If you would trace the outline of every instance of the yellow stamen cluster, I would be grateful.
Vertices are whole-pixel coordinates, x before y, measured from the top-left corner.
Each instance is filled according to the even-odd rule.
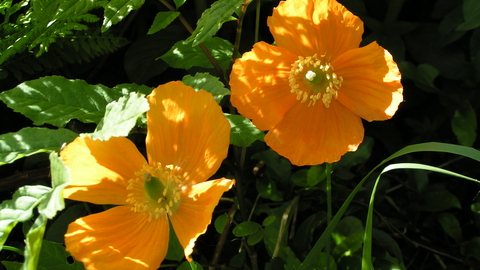
[[[176,175],[173,165],[168,165],[163,167],[160,163],[155,166],[157,167],[151,167],[145,164],[143,169],[135,173],[137,177],[129,180],[129,184],[126,189],[133,192],[128,195],[126,202],[132,205],[131,209],[133,212],[142,213],[149,215],[149,221],[155,218],[156,219],[165,214],[171,216],[178,208],[180,204],[180,191],[182,180],[180,176]],[[145,182],[147,181],[161,181],[154,190],[155,194],[152,197],[152,191],[147,192]]]
[[[297,100],[299,100],[303,103],[309,101],[308,106],[314,105],[317,100],[321,99],[324,105],[328,108],[333,98],[338,99],[338,92],[344,79],[333,72],[333,67],[322,59],[326,56],[322,55],[320,60],[315,53],[313,56],[305,57],[299,56],[299,59],[292,64],[289,77],[289,84],[291,88],[291,93],[296,93]]]

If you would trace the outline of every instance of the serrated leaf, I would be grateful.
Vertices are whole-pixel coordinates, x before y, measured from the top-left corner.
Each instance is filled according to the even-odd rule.
[[[180,15],[180,12],[167,11],[163,12],[158,12],[147,34],[150,35],[155,33],[165,28],[166,27],[174,20]]]
[[[26,236],[25,244],[26,243],[24,254],[25,260],[21,270],[36,270],[40,255],[43,239],[44,234],[48,218],[44,215],[40,214],[36,219]]]
[[[258,140],[263,141],[264,135],[265,135],[262,131],[258,130],[254,124],[248,119],[243,116],[239,115],[225,114],[226,117],[230,123],[231,128],[230,139],[230,143],[237,146],[243,147],[247,147],[251,145],[254,141]]]
[[[223,83],[216,77],[207,73],[196,73],[195,76],[187,75],[182,78],[182,82],[187,85],[192,87],[197,91],[204,90],[212,94],[215,100],[219,103],[225,95],[229,95],[232,93],[227,89],[225,88]]]
[[[71,256],[69,252],[66,251],[64,246],[60,244],[51,241],[43,240],[38,266],[50,270],[80,270],[85,269],[82,263],[75,260],[72,264],[66,259]]]
[[[132,128],[136,125],[137,118],[149,109],[149,104],[143,94],[131,93],[127,96],[122,97],[117,101],[111,102],[106,107],[106,111],[105,116],[99,124],[94,132],[88,136],[93,139],[106,140],[114,136],[116,137],[127,136]]]
[[[0,165],[11,163],[18,159],[38,153],[45,152],[59,151],[62,145],[62,144],[71,142],[78,136],[76,133],[66,129],[60,129],[56,130],[44,128],[33,128],[27,127],[17,132],[9,133],[0,135]]]
[[[0,250],[5,242],[10,232],[18,222],[23,222],[31,218],[33,209],[36,207],[51,189],[49,187],[37,185],[39,186],[24,186],[18,189],[13,195],[12,199],[3,201],[0,205]]]
[[[451,237],[458,242],[460,242],[462,238],[462,229],[460,224],[457,218],[453,215],[449,213],[443,212],[445,213],[440,213],[437,217],[438,222],[440,223],[444,231]]]
[[[203,51],[199,46],[193,46],[193,41],[179,41],[165,54],[159,58],[163,60],[173,68],[189,69],[192,67],[214,68],[212,64]],[[233,51],[233,45],[228,41],[218,37],[214,37],[203,42],[203,43],[210,52],[214,59],[217,61],[221,68],[226,69],[230,66],[230,61]]]
[[[471,105],[467,100],[462,107],[457,109],[454,114],[451,120],[451,126],[453,131],[457,138],[458,142],[462,145],[471,147],[476,139],[476,134],[477,122],[476,115],[475,111]]]
[[[186,41],[193,42],[193,46],[196,46],[204,42],[208,39],[215,35],[220,28],[225,22],[230,21],[235,19],[232,15],[240,6],[244,1],[242,0],[221,0],[214,2],[210,8],[204,11],[200,19],[198,20],[196,28],[192,34]]]
[[[480,5],[478,4],[478,0],[464,0],[463,3],[463,13],[465,22],[461,24],[457,27],[457,31],[465,31],[470,30],[476,28],[480,26]]]
[[[139,8],[144,4],[144,0],[112,0],[104,7],[105,11],[104,12],[104,19],[103,24],[101,30],[103,32],[107,31],[111,26],[116,24],[125,18],[130,12]]]
[[[51,220],[57,213],[65,208],[63,193],[63,189],[70,183],[70,179],[69,168],[65,166],[63,162],[60,158],[56,152],[52,152],[49,156],[50,161],[52,184],[52,189],[45,197],[42,201],[39,206],[39,213],[44,215]]]
[[[258,223],[250,221],[244,221],[236,226],[233,230],[233,234],[237,237],[242,237],[250,235],[261,229],[261,227]]]
[[[214,226],[217,232],[220,234],[222,233],[228,221],[228,214],[224,213],[224,214],[217,217],[214,222]]]

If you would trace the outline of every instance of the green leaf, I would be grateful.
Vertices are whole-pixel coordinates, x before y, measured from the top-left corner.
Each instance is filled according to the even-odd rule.
[[[32,216],[32,211],[41,201],[51,189],[50,187],[40,186],[24,186],[18,189],[13,195],[12,199],[3,201],[0,207],[0,250],[5,242],[10,232],[17,223],[29,220]]]
[[[418,209],[422,211],[435,212],[443,211],[452,208],[456,208],[461,209],[461,204],[457,197],[446,190],[442,190],[438,191],[430,191],[424,195],[424,199],[425,203],[416,207]]]
[[[62,129],[55,130],[46,128],[33,128],[27,127],[17,132],[9,133],[0,135],[0,165],[11,163],[18,159],[38,153],[45,152],[59,151],[63,144],[73,141],[78,135],[70,130]]]
[[[52,189],[45,197],[42,201],[39,206],[39,213],[44,215],[48,218],[51,219],[55,216],[57,212],[63,210],[65,206],[63,195],[63,190],[71,181],[70,177],[69,168],[65,166],[63,162],[56,152],[52,152],[49,156],[51,169],[52,185]]]
[[[66,259],[71,257],[70,253],[65,250],[65,247],[61,244],[45,240],[43,240],[38,266],[50,270],[80,270],[85,269],[82,263],[75,260],[72,264]]]
[[[87,123],[91,122],[96,123],[103,117],[106,105],[124,95],[121,90],[126,88],[124,87],[111,89],[101,85],[90,85],[82,80],[71,80],[58,76],[51,76],[25,82],[19,85],[13,89],[0,94],[0,99],[15,111],[21,113],[32,120],[35,125],[41,125],[46,123],[61,127],[67,123],[72,119],[77,119],[83,122]]]
[[[280,179],[287,182],[290,177],[291,171],[291,164],[288,160],[283,157],[279,156],[275,151],[271,150],[265,150],[267,151],[258,152],[254,154],[251,158],[257,160],[261,160],[265,162],[269,171],[273,177]]]
[[[378,244],[384,248],[391,254],[395,256],[402,265],[403,263],[403,258],[402,251],[399,246],[398,244],[390,235],[383,231],[375,228],[373,228],[372,233],[373,238],[375,239]]]
[[[250,235],[256,232],[261,229],[261,228],[260,224],[250,221],[244,221],[236,226],[233,230],[233,234],[237,237],[242,237]]]
[[[444,231],[451,237],[458,242],[460,242],[462,238],[462,231],[461,226],[457,218],[453,215],[449,213],[443,212],[445,213],[440,213],[437,217],[437,219],[441,225]]]
[[[90,134],[89,137],[93,139],[107,140],[111,137],[116,137],[127,136],[132,128],[136,125],[137,118],[145,112],[149,110],[149,105],[147,100],[143,94],[135,93],[131,93],[127,96],[122,97],[117,101],[112,102],[106,106],[106,111],[104,117],[97,127],[94,133]]]
[[[180,243],[179,242],[178,238],[171,223],[169,222],[170,229],[170,233],[168,247],[168,251],[166,255],[165,259],[170,260],[172,260],[180,262],[185,256],[184,250]]]
[[[193,46],[192,41],[179,41],[165,54],[159,58],[163,60],[173,68],[189,69],[192,67],[214,68],[212,64],[203,51],[199,46]],[[227,69],[230,65],[230,61],[233,51],[233,45],[228,41],[218,37],[214,37],[203,42],[203,43],[210,52],[214,58],[223,69]]]
[[[6,268],[8,270],[17,270],[21,269],[22,265],[22,263],[10,261],[2,261],[2,263]],[[37,270],[42,270],[44,269],[39,267]]]
[[[471,105],[467,100],[463,105],[463,106],[457,109],[454,114],[451,120],[451,126],[453,131],[457,138],[458,142],[462,145],[472,147],[476,139],[476,134],[477,122],[476,115],[475,111]]]
[[[354,253],[355,252],[361,248],[363,243],[363,236],[364,232],[362,231],[357,231],[357,232],[350,234],[339,243],[335,247],[332,251],[332,255],[336,257],[347,256]]]
[[[215,35],[220,28],[225,22],[230,21],[235,19],[232,15],[240,6],[245,1],[241,0],[221,0],[214,2],[210,8],[204,11],[200,19],[198,20],[196,28],[192,34],[187,40],[188,42],[192,42],[193,46],[196,46],[204,42],[208,39]]]
[[[42,214],[40,214],[37,218],[28,232],[26,236],[25,244],[26,243],[24,254],[25,260],[23,265],[21,269],[24,270],[36,270],[39,258],[43,240],[43,238],[48,218]]]
[[[262,227],[263,226],[265,227],[270,225],[276,220],[276,216],[268,216],[267,219],[266,217],[262,223]]]
[[[186,1],[187,0],[174,0],[175,5],[177,9],[183,5]]]
[[[328,173],[330,172],[326,170],[326,165],[322,164],[323,165],[318,165],[310,167],[307,172],[307,178],[306,176],[307,184],[311,187],[312,187],[316,185],[325,179],[326,179]]]
[[[198,263],[194,261],[188,262],[189,261],[185,261],[179,265],[176,269],[177,270],[203,270],[203,267]]]
[[[229,219],[228,216],[228,214],[224,213],[216,218],[214,222],[214,226],[217,232],[220,234],[222,233]]]
[[[467,259],[471,257],[475,258],[476,260],[480,260],[480,237],[475,237],[470,240],[464,243],[462,243],[462,247],[465,258],[467,258]]]
[[[264,133],[256,128],[256,126],[248,119],[243,116],[239,115],[234,115],[225,113],[226,117],[230,123],[231,128],[230,139],[230,143],[237,146],[243,147],[247,147],[251,145],[254,141],[258,140],[263,141]]]
[[[163,12],[158,12],[147,34],[150,35],[155,33],[165,28],[166,27],[174,20],[180,15],[180,12],[167,11]]]
[[[208,73],[196,73],[195,76],[187,75],[182,78],[182,82],[187,85],[193,87],[197,91],[204,90],[212,94],[217,103],[220,103],[222,99],[225,95],[230,95],[231,93],[217,77],[213,76]]]
[[[464,18],[465,22],[461,24],[457,27],[457,31],[465,31],[470,30],[476,28],[480,26],[480,5],[478,4],[478,0],[464,0],[463,3],[463,10]]]
[[[139,8],[144,4],[144,0],[112,0],[104,7],[105,11],[104,12],[104,19],[103,24],[101,30],[103,32],[107,31],[111,26],[116,24],[124,19],[130,12]]]
[[[258,230],[252,234],[249,235],[247,239],[247,244],[252,246],[258,243],[262,240],[264,235],[264,231],[260,229],[261,230]]]
[[[427,92],[435,92],[439,90],[434,84],[434,80],[440,75],[440,71],[436,68],[429,64],[424,63],[417,66],[416,68],[411,62],[399,62],[398,64],[404,78],[409,78],[407,79],[413,80],[414,83],[418,88]]]

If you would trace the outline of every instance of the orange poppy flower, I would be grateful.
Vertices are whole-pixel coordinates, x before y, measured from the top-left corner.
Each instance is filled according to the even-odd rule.
[[[79,137],[61,151],[60,156],[70,171],[72,182],[64,191],[65,198],[99,204],[118,205],[103,212],[80,218],[69,225],[65,240],[67,250],[88,269],[157,269],[165,257],[168,249],[170,221],[187,258],[191,255],[197,237],[204,233],[211,220],[213,210],[223,193],[232,187],[234,180],[222,179],[205,181],[217,171],[221,163],[226,156],[229,144],[230,126],[221,109],[210,94],[204,91],[197,92],[192,88],[180,82],[172,82],[158,87],[147,97],[150,107],[147,116],[148,127],[146,141],[147,161],[130,140],[120,137],[115,137],[105,141],[93,140],[87,137]]]
[[[403,99],[401,78],[397,65],[389,53],[375,42],[359,48],[363,32],[363,22],[335,0],[288,0],[281,2],[268,19],[268,24],[277,46],[273,46],[263,42],[256,43],[251,51],[246,53],[234,63],[230,77],[231,101],[241,114],[251,119],[260,130],[269,130],[264,141],[275,151],[297,165],[311,165],[336,162],[348,151],[355,151],[363,139],[364,131],[361,119],[369,121],[390,119]]]

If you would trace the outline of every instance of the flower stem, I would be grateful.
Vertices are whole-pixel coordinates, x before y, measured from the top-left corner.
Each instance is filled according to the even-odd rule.
[[[221,81],[226,85],[227,85],[227,83],[223,70],[219,65],[206,46],[203,43],[199,44],[199,45],[202,50],[214,67],[217,72],[219,76]],[[185,18],[184,18],[181,14],[177,17],[191,35],[192,34],[194,30],[192,28]],[[175,7],[171,5],[165,0],[158,0],[171,11],[178,12]]]
[[[332,217],[332,203],[331,186],[331,182],[332,164],[327,162],[326,167],[326,171],[327,175],[326,182],[327,207],[327,226],[331,223]],[[327,255],[326,262],[326,270],[330,270],[330,263],[331,243],[331,238],[329,237],[325,246]]]
[[[248,6],[252,1],[253,0],[245,0],[243,4],[242,3],[242,8],[238,19],[235,42],[231,62],[234,63],[237,57],[239,51],[239,47],[241,39],[242,28],[243,24],[243,20]]]
[[[24,251],[15,247],[9,246],[4,245],[2,248],[3,250],[7,250],[15,252],[22,256],[24,256]]]
[[[256,10],[256,14],[255,29],[254,42],[257,43],[259,39],[259,31],[260,17],[261,1],[259,0],[257,0]]]

